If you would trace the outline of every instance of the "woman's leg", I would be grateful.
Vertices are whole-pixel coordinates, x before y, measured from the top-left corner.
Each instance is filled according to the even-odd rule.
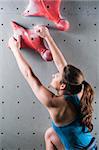
[[[49,128],[49,130],[48,128],[45,134],[45,140],[46,146],[46,150],[64,150],[63,144],[61,142],[55,131],[54,132],[53,128]]]

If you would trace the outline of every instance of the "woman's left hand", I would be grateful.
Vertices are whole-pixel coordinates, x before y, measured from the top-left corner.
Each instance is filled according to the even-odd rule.
[[[12,51],[13,52],[20,49],[21,47],[21,36],[17,36],[19,37],[16,39],[14,37],[10,37],[8,44],[8,45]]]

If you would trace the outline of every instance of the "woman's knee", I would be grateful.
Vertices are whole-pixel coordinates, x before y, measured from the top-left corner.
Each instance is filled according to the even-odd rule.
[[[53,133],[53,129],[51,128],[50,128],[46,130],[45,134],[44,138],[45,136],[45,140],[46,140],[50,139]]]
[[[54,145],[59,149],[64,150],[63,144],[61,142],[58,136],[54,130],[52,129],[54,128],[50,128],[46,130],[48,131],[45,132],[45,140],[46,142],[50,141],[50,142],[54,144],[52,145]]]

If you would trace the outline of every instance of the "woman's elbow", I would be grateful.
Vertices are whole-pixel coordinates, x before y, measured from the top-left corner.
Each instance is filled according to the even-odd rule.
[[[22,73],[25,78],[26,79],[32,76],[32,71],[30,67],[26,67],[22,72]]]

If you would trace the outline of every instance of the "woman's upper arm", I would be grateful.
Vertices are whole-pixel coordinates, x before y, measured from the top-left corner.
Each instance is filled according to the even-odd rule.
[[[60,73],[63,73],[64,67],[68,66],[67,65],[67,63],[63,63],[65,64],[59,64],[58,63],[57,68]]]

